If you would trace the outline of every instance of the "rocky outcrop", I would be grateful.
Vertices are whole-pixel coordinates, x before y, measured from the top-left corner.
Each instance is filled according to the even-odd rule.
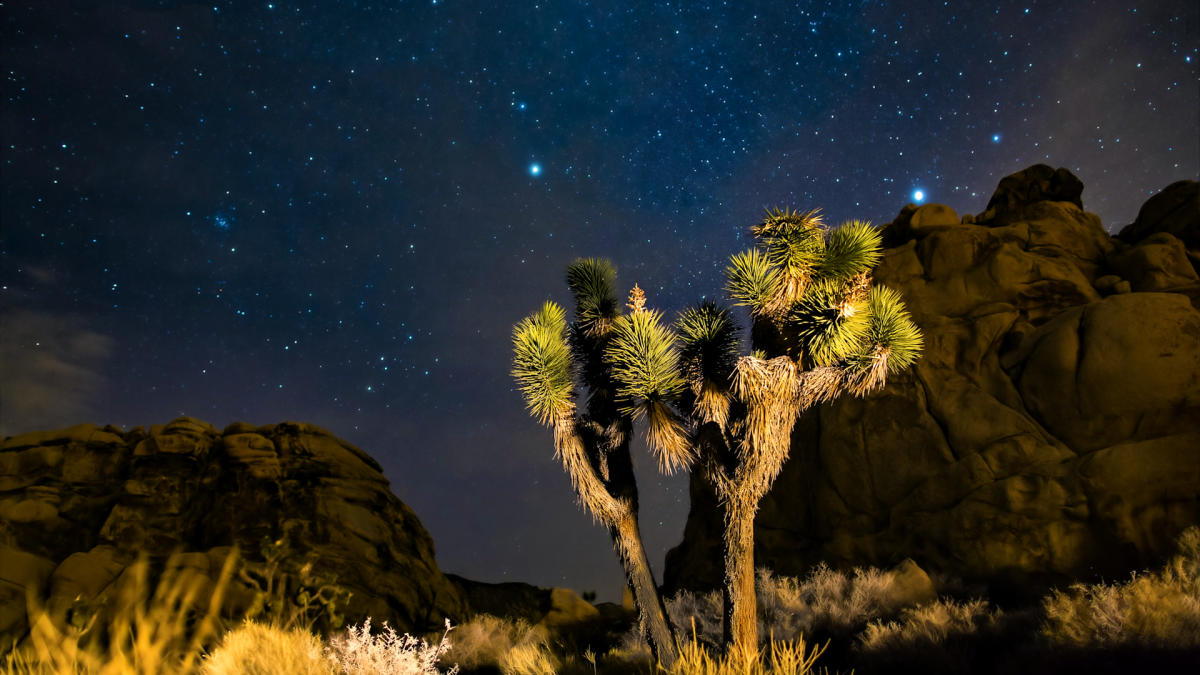
[[[1070,579],[1113,577],[1160,562],[1178,531],[1200,520],[1200,282],[1184,238],[1200,226],[1191,200],[1198,183],[1176,183],[1147,203],[1134,227],[1157,220],[1159,229],[1125,240],[1109,237],[1096,216],[1081,209],[1082,184],[1065,169],[1036,166],[1004,179],[982,215],[961,217],[946,205],[907,206],[885,230],[886,252],[875,281],[901,290],[926,338],[926,350],[916,367],[867,399],[844,398],[803,416],[794,430],[792,456],[756,520],[756,562],[781,574],[802,575],[813,563],[889,565],[910,556],[924,569],[991,583],[994,592],[1028,591]],[[683,543],[668,554],[665,578],[668,589],[713,587],[720,582],[719,513],[707,489],[694,477],[690,512]]]
[[[1200,249],[1200,182],[1192,180],[1174,182],[1149,199],[1141,208],[1135,222],[1123,229],[1117,236],[1128,243],[1136,243],[1156,233],[1168,233],[1179,239],[1190,249]]]
[[[86,425],[7,438],[0,445],[0,645],[26,632],[26,588],[40,596],[53,616],[64,617],[77,602],[102,598],[142,552],[160,562],[172,553],[182,553],[171,564],[188,566],[214,579],[232,546],[237,546],[249,565],[263,561],[263,541],[282,541],[296,555],[283,563],[312,561],[308,573],[352,592],[344,609],[347,621],[357,622],[369,616],[413,632],[439,627],[444,616],[459,622],[469,611],[458,590],[437,568],[432,540],[411,509],[393,495],[378,463],[361,450],[316,426],[295,423],[261,426],[234,424],[221,431],[204,422],[184,417],[165,425],[130,430]],[[257,588],[236,577],[227,602],[247,604]]]

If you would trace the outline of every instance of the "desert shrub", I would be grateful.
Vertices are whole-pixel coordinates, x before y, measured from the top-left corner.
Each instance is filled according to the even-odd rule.
[[[331,661],[348,675],[442,675],[436,664],[450,647],[449,634],[451,627],[448,618],[445,624],[445,631],[439,643],[431,645],[420,639],[407,634],[399,635],[384,621],[382,633],[373,636],[370,631],[370,617],[360,626],[349,626],[344,633],[330,637],[327,654]],[[459,672],[457,665],[446,671],[446,675]]]
[[[693,626],[693,639],[711,647],[721,646],[722,641],[723,619],[723,604],[721,591],[714,591],[699,593],[681,591],[665,603],[669,616],[679,638],[684,639],[682,634],[688,626]],[[624,646],[633,648],[639,638],[636,628],[624,639]],[[760,631],[760,635],[766,634]]]
[[[342,628],[345,622],[344,610],[353,593],[339,585],[337,574],[318,572],[314,553],[299,557],[292,549],[292,528],[288,528],[278,540],[265,537],[261,540],[259,550],[262,562],[244,561],[237,573],[239,581],[254,592],[254,601],[245,611],[245,618],[287,628],[298,628],[327,635]]]
[[[325,655],[323,645],[319,639],[306,630],[295,628],[286,628],[257,622],[247,621],[240,626],[226,633],[217,648],[206,657],[201,668],[202,675],[338,675],[339,671],[333,662]]]
[[[817,632],[838,635],[848,635],[860,629],[872,620],[891,615],[900,610],[906,599],[893,585],[892,576],[886,571],[875,568],[855,568],[848,573],[832,569],[821,562],[803,579],[775,576],[767,569],[758,569],[757,576],[758,613],[760,644],[766,646],[768,634],[783,639],[794,639]],[[694,617],[698,641],[711,647],[721,645],[723,608],[720,591],[702,594],[682,592],[666,602],[674,626],[687,626]]]
[[[1134,574],[1128,582],[1109,584],[1074,584],[1066,590],[1056,590],[1042,602],[1046,620],[1041,633],[1053,643],[1077,646],[1200,648],[1200,528],[1191,527],[1178,538],[1178,553],[1158,572]]]
[[[819,630],[840,634],[849,632],[873,618],[893,611],[897,608],[891,592],[891,578],[886,572],[873,568],[855,568],[851,574],[831,569],[823,563],[816,566],[804,580],[784,577],[774,577],[769,571],[759,570],[758,593],[760,600],[760,622],[765,629],[781,636],[796,636],[801,633]]]
[[[481,614],[455,628],[455,638],[445,658],[468,670],[484,667],[499,668],[503,656],[518,646],[529,645],[546,646],[546,635],[544,631],[535,628],[524,619],[511,620],[486,614]]]
[[[859,637],[859,646],[866,651],[918,649],[922,647],[942,644],[949,637],[972,635],[982,630],[989,630],[997,624],[1003,614],[999,610],[991,608],[988,602],[978,599],[959,602],[944,599],[914,607],[905,608],[897,621],[871,621]]]

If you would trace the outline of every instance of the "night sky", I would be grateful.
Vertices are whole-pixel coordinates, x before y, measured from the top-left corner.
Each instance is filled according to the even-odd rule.
[[[1194,1],[968,2],[753,3],[403,2],[65,3],[38,0],[0,3],[3,88],[0,241],[0,435],[81,423],[162,424],[184,413],[213,423],[307,421],[324,426],[379,458],[396,494],[414,509],[435,539],[441,568],[473,578],[597,590],[601,600],[617,600],[622,579],[607,534],[578,507],[552,450],[550,433],[528,417],[509,376],[511,326],[547,298],[568,302],[562,271],[575,256],[609,256],[624,288],[639,282],[653,305],[672,314],[696,299],[719,296],[727,256],[748,246],[747,229],[767,206],[822,207],[831,223],[854,218],[886,223],[921,190],[925,200],[978,214],[1001,177],[1037,162],[1067,167],[1084,181],[1083,203],[1115,233],[1159,188],[1200,174],[1200,11]],[[640,449],[643,532],[659,579],[664,552],[680,540],[688,502],[686,477],[659,478]]]

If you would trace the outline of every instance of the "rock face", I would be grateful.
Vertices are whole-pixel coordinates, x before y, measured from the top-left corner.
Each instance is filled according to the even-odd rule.
[[[1200,286],[1196,254],[1180,240],[1199,229],[1195,182],[1176,183],[1147,203],[1137,223],[1158,222],[1162,231],[1143,229],[1125,241],[1108,236],[1097,217],[1080,208],[1081,183],[1065,169],[1036,166],[1004,179],[982,215],[958,218],[944,205],[908,206],[885,230],[886,251],[875,280],[901,291],[925,336],[926,349],[917,367],[866,399],[843,398],[804,416],[794,429],[791,459],[763,504],[756,522],[756,563],[786,575],[802,575],[814,563],[890,566],[910,556],[923,568],[990,583],[994,593],[1032,591],[1070,579],[1114,578],[1159,562],[1179,530],[1200,520]],[[692,505],[683,542],[669,553],[664,577],[669,591],[718,585],[720,515],[707,489],[693,477]]]
[[[1124,241],[1134,243],[1158,232],[1168,233],[1181,240],[1190,249],[1200,249],[1200,182],[1185,180],[1171,184],[1148,200],[1140,210],[1135,222],[1122,230],[1117,236]]]
[[[347,621],[356,622],[370,616],[411,632],[439,627],[444,616],[459,622],[468,611],[462,596],[436,566],[432,539],[411,510],[389,491],[389,484],[375,460],[357,448],[310,424],[287,423],[259,427],[237,423],[222,431],[192,418],[180,418],[166,425],[122,432],[119,428],[85,425],[6,438],[0,446],[0,645],[23,635],[27,627],[25,588],[37,590],[52,615],[64,616],[79,595],[85,601],[101,597],[143,552],[159,560],[181,550],[181,562],[215,579],[231,546],[237,545],[248,562],[262,561],[261,541],[284,538],[291,549],[312,559],[314,571],[353,593],[344,609]],[[236,578],[226,602],[246,601],[253,589]]]

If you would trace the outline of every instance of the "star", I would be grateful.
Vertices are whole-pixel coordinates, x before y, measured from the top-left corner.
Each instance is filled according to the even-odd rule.
[[[536,177],[541,174],[541,167],[539,163],[530,163],[528,170],[530,175]]]
[[[925,194],[923,190],[917,189],[912,193],[912,197],[915,203],[919,203],[923,202],[925,198]]]

